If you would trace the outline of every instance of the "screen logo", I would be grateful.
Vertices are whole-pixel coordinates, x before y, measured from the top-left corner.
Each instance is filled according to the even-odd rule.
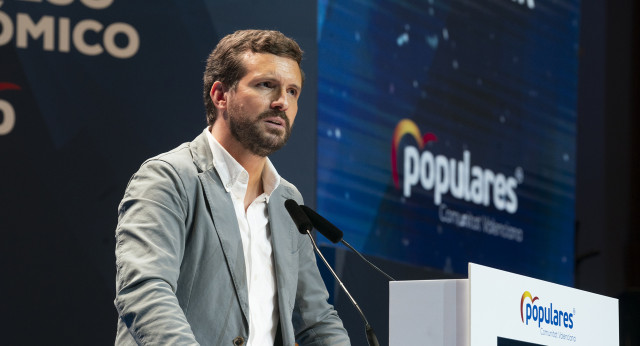
[[[438,207],[441,203],[443,195],[448,194],[455,198],[479,205],[492,206],[499,210],[514,214],[518,208],[518,197],[515,190],[524,177],[521,169],[516,169],[516,175],[510,176],[476,165],[471,165],[471,150],[464,150],[461,159],[447,157],[443,155],[437,155],[426,149],[426,143],[438,141],[436,135],[432,133],[422,135],[417,125],[411,119],[402,119],[396,126],[393,135],[391,146],[392,177],[396,188],[400,190],[400,175],[398,171],[398,156],[400,142],[407,134],[415,140],[416,145],[409,144],[404,147],[403,152],[402,193],[405,198],[409,198],[415,188],[421,187],[426,191],[433,191],[434,204]]]

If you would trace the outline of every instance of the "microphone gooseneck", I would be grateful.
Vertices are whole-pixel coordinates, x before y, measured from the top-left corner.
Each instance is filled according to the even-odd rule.
[[[368,342],[370,346],[379,346],[379,343],[373,329],[370,325],[361,309],[355,300],[351,295],[343,283],[320,251],[310,232],[313,225],[308,216],[298,204],[295,200],[290,199],[285,202],[285,207],[296,225],[298,231],[302,234],[307,234],[315,251],[322,260],[351,302],[359,313],[365,324],[365,331]]]
[[[389,281],[396,281],[395,279],[379,268],[368,260],[358,251],[343,239],[343,232],[340,230],[329,221],[310,208],[304,205],[299,206],[317,230],[333,243],[337,243],[339,242],[343,244],[355,253],[370,266],[386,277]]]

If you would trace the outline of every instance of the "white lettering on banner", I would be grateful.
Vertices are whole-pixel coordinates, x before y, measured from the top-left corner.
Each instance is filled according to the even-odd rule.
[[[140,38],[136,29],[128,23],[118,22],[105,25],[95,19],[83,19],[73,24],[68,17],[56,17],[45,15],[35,20],[27,13],[16,13],[15,22],[7,13],[0,11],[0,46],[8,44],[15,37],[17,48],[26,49],[33,45],[33,41],[42,40],[42,49],[46,51],[56,51],[64,53],[69,53],[72,47],[83,55],[94,56],[102,54],[106,51],[110,55],[115,58],[124,59],[130,58],[136,55],[140,46]],[[82,4],[89,8],[97,10],[104,9],[112,4],[114,0],[81,0]],[[48,3],[57,6],[67,6],[74,0],[47,0]],[[44,2],[41,0],[21,0],[28,2]],[[57,33],[57,50],[56,47],[56,31]]]
[[[18,48],[27,48],[27,33],[34,39],[37,39],[43,36],[43,49],[47,51],[54,51],[54,18],[50,16],[43,16],[37,24],[32,21],[29,15],[22,13],[17,13],[17,33],[16,44]]]
[[[438,214],[439,221],[445,224],[453,225],[459,228],[463,228],[493,236],[521,243],[524,239],[524,231],[520,228],[508,224],[495,221],[492,217],[486,216],[475,215],[470,212],[462,212],[451,208],[444,203],[439,205]]]
[[[63,6],[71,4],[74,1],[72,0],[48,0],[48,2],[54,5]],[[40,0],[39,2],[41,2]]]
[[[140,44],[137,32],[132,26],[126,23],[113,23],[106,28],[104,35],[104,45],[106,49],[112,56],[124,59],[133,56],[138,50]],[[123,48],[116,45],[115,38],[119,34],[124,34],[128,39],[128,45]]]
[[[0,136],[9,134],[13,130],[15,123],[15,113],[14,109],[10,103],[4,100],[0,99],[0,113],[1,117],[0,126]]]
[[[0,11],[0,25],[2,29],[0,32],[0,46],[7,44],[12,39],[14,31],[13,28],[13,23],[10,17],[5,13]],[[2,4],[0,1],[0,7]]]
[[[103,9],[109,7],[113,2],[113,0],[81,0],[80,2],[87,7],[94,9]],[[47,0],[48,3],[59,6],[66,6],[72,4],[75,0]],[[20,0],[26,2],[33,2],[42,3],[44,0]],[[3,3],[0,1],[0,5]]]
[[[67,18],[60,18],[58,27],[59,37],[59,41],[58,48],[60,52],[70,52],[70,42],[69,38],[70,32],[70,20]]]
[[[500,223],[489,217],[483,217],[483,232],[487,234],[500,237],[509,240],[513,240],[517,242],[522,242],[524,237],[524,233],[522,229],[506,224]]]
[[[415,146],[405,146],[404,151],[403,195],[407,198],[411,196],[412,188],[419,183],[425,191],[433,190],[434,204],[439,206],[442,201],[442,195],[449,193],[456,199],[470,201],[475,204],[488,206],[492,203],[497,210],[504,210],[512,214],[516,212],[518,207],[518,200],[515,191],[518,184],[516,177],[507,177],[503,174],[494,172],[489,169],[484,169],[478,166],[471,166],[471,153],[467,149],[463,153],[463,159],[459,161],[440,155],[434,156],[430,151],[424,150],[421,154]]]
[[[73,33],[73,41],[79,51],[86,55],[98,55],[103,52],[103,48],[98,44],[89,44],[84,41],[84,36],[87,31],[92,31],[98,33],[102,30],[103,27],[102,24],[94,20],[83,20],[74,28]]]
[[[93,9],[103,9],[109,7],[113,2],[113,0],[81,0],[82,3],[86,6]],[[528,1],[532,1],[534,0],[530,0]]]
[[[470,229],[476,231],[481,231],[482,227],[482,217],[473,215],[474,214],[461,212],[448,208],[447,204],[441,204],[439,207],[439,220],[444,223],[448,224],[452,224],[458,227]]]

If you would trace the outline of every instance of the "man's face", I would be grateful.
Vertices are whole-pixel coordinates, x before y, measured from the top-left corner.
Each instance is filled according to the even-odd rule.
[[[225,115],[228,119],[231,134],[243,147],[260,156],[266,156],[283,147],[290,135],[292,126],[297,112],[297,103],[301,89],[302,82],[301,71],[296,61],[289,58],[269,54],[246,52],[243,61],[247,73],[228,94],[228,107]]]

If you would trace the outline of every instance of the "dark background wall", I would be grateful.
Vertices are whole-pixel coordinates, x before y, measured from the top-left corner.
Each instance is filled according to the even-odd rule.
[[[202,94],[202,74],[207,56],[221,37],[238,29],[259,28],[280,30],[295,38],[306,52],[302,65],[307,77],[294,132],[287,147],[271,158],[282,175],[297,185],[307,200],[314,201],[316,85],[316,3],[292,3],[280,0],[266,2],[210,1],[177,2],[166,0],[156,2],[116,0],[105,10],[93,10],[76,1],[64,7],[45,2],[0,2],[0,11],[13,21],[13,41],[0,47],[0,81],[20,85],[21,90],[3,90],[0,96],[15,107],[16,122],[12,133],[0,137],[0,272],[3,315],[0,319],[0,344],[13,345],[57,344],[62,345],[108,345],[114,342],[117,315],[113,303],[115,292],[115,232],[118,205],[129,179],[144,160],[195,138],[206,126]],[[16,48],[18,14],[27,14],[36,23],[45,16],[69,18],[73,24],[81,20],[92,19],[106,26],[113,22],[128,22],[138,30],[141,44],[138,53],[129,59],[116,59],[106,55],[86,56],[73,49],[67,53],[43,50],[43,38],[29,40],[27,48]],[[84,39],[91,43],[100,43],[100,36],[89,32]],[[0,26],[4,33],[11,29]]]
[[[640,345],[640,333],[636,330],[640,317],[637,311],[640,305],[640,227],[636,219],[640,213],[640,140],[640,125],[638,121],[640,93],[640,72],[638,66],[639,29],[640,9],[636,1],[613,1],[599,2],[583,1],[582,5],[580,62],[578,92],[578,158],[576,204],[576,288],[620,298],[621,345]]]
[[[578,160],[576,202],[577,215],[576,250],[577,257],[576,274],[576,287],[609,295],[619,295],[628,286],[638,286],[638,251],[632,251],[638,244],[638,228],[632,217],[638,213],[638,185],[633,181],[638,177],[637,108],[638,100],[637,33],[637,4],[630,2],[583,3],[579,78],[578,131]]]
[[[212,21],[199,24],[200,31],[183,33],[188,39],[207,41],[198,49],[184,50],[181,58],[168,59],[159,51],[145,57],[169,69],[178,64],[188,64],[192,73],[161,81],[146,81],[139,87],[152,88],[158,95],[154,100],[121,100],[108,98],[94,107],[113,109],[113,117],[105,117],[99,126],[86,126],[61,147],[44,128],[45,119],[21,117],[13,137],[0,137],[0,249],[3,307],[0,344],[113,344],[117,316],[113,306],[115,269],[113,232],[116,224],[116,208],[129,177],[144,159],[191,139],[205,127],[204,114],[200,99],[201,70],[207,54],[220,37],[236,29],[251,27],[278,29],[296,38],[307,52],[303,65],[309,81],[317,80],[316,19],[316,3],[278,1],[243,6],[231,1],[218,1],[212,14]],[[620,298],[621,322],[623,345],[639,345],[638,333],[629,326],[638,325],[638,290],[640,286],[640,231],[635,218],[640,212],[639,156],[640,150],[638,115],[639,107],[638,32],[639,6],[632,0],[602,2],[584,1],[582,5],[578,117],[578,158],[576,204],[576,288]],[[309,205],[315,203],[315,150],[316,88],[313,82],[305,84],[302,104],[290,144],[272,158],[281,174],[298,186]],[[327,249],[354,295],[360,302],[382,341],[387,341],[387,283],[365,268],[351,255],[341,250]],[[154,118],[152,110],[137,122],[118,118],[118,103],[144,104],[152,102],[175,111],[175,116],[164,119]],[[23,70],[24,54],[10,45],[0,47],[0,81],[27,77],[15,72]],[[426,268],[417,268],[372,259],[398,279],[443,278],[443,273]],[[337,299],[336,303],[356,345],[364,345],[364,333],[358,317],[345,300]],[[12,100],[25,106],[20,111],[39,114],[34,87]],[[149,29],[139,28],[142,33],[154,31],[157,41],[179,29],[168,30],[170,18],[158,18]],[[128,153],[117,165],[105,167],[95,152]],[[175,15],[187,19],[206,9],[194,5],[183,7]],[[130,128],[115,140],[107,138],[124,127]],[[63,73],[53,65],[39,73]],[[136,74],[132,74],[117,82],[134,83]],[[5,1],[0,9],[9,13],[11,4]],[[143,136],[136,136],[143,130],[149,131]],[[84,68],[80,63],[72,68]],[[165,47],[169,50],[183,47]]]

